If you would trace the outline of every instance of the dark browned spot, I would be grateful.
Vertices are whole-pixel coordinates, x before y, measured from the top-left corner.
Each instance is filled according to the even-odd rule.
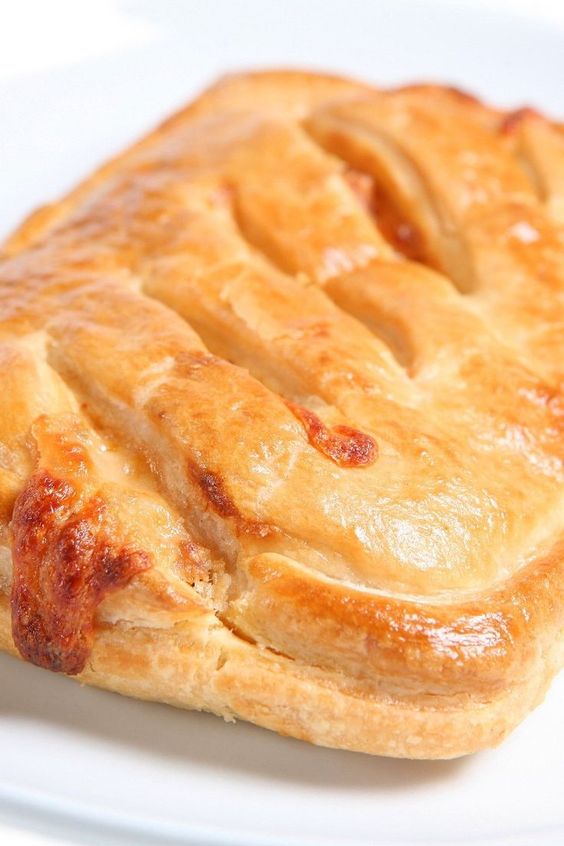
[[[502,121],[500,125],[500,132],[506,135],[510,135],[518,130],[523,120],[534,117],[537,118],[544,119],[542,115],[535,109],[531,107],[523,107],[507,114]]]
[[[76,489],[65,481],[53,477],[45,471],[39,471],[30,478],[16,501],[12,520],[14,573],[11,596],[12,631],[15,644],[24,658],[37,665],[54,671],[75,674],[82,671],[90,653],[94,631],[94,621],[96,609],[105,596],[125,586],[131,577],[151,566],[147,553],[114,545],[105,527],[106,507],[102,499],[92,498],[79,507]]]
[[[352,468],[366,466],[374,463],[378,456],[378,448],[375,440],[370,436],[346,425],[338,425],[329,429],[315,413],[294,402],[285,399],[286,406],[302,424],[306,432],[310,444],[340,466]]]
[[[250,519],[242,514],[228,492],[224,482],[219,474],[210,470],[189,465],[188,470],[190,475],[199,486],[204,496],[211,506],[221,517],[233,519],[239,532],[264,537],[273,531],[272,527],[265,523],[254,519]]]
[[[226,491],[223,481],[219,475],[210,471],[203,471],[199,476],[198,481],[199,485],[205,496],[217,513],[224,517],[239,517],[240,513]]]

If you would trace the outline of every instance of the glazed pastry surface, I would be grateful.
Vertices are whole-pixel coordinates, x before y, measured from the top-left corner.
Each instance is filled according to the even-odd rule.
[[[130,695],[240,718],[314,743],[392,756],[445,759],[496,744],[538,703],[562,661],[564,605],[564,133],[532,108],[504,114],[455,89],[425,84],[384,91],[348,80],[302,72],[274,71],[227,77],[60,200],[35,212],[3,246],[0,270],[0,645],[45,668]]]

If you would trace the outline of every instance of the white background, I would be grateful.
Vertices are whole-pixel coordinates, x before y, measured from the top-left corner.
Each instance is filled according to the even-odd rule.
[[[56,196],[102,159],[130,141],[218,74],[235,68],[270,65],[309,65],[348,72],[382,83],[434,78],[465,85],[501,104],[528,102],[564,116],[564,65],[558,58],[559,44],[564,54],[564,4],[557,0],[478,0],[442,2],[347,0],[219,0],[196,2],[127,2],[59,0],[0,0],[0,236],[31,208]],[[269,791],[278,791],[290,817],[301,801],[287,780],[301,769],[323,783],[317,768],[342,771],[343,793],[327,791],[327,819],[334,813],[333,802],[345,801],[343,813],[371,813],[369,791],[361,797],[369,771],[376,782],[373,801],[384,828],[386,813],[412,814],[420,842],[445,844],[457,813],[474,832],[474,843],[491,842],[480,831],[512,831],[504,842],[526,846],[563,842],[548,826],[564,822],[564,814],[558,815],[558,796],[564,794],[562,755],[562,678],[546,701],[501,749],[478,756],[463,764],[430,765],[379,761],[306,748],[245,726],[225,727],[210,718],[122,700],[96,691],[80,691],[75,685],[3,658],[0,662],[0,778],[42,783],[29,770],[43,768],[45,786],[85,795],[98,792],[103,805],[104,781],[118,778],[107,763],[123,768],[133,790],[145,790],[148,805],[160,788],[150,778],[173,784],[176,777],[170,763],[127,744],[136,734],[159,733],[174,746],[174,731],[198,733],[202,759],[209,747],[221,763],[223,745],[231,745],[229,773],[219,765],[216,774],[218,809],[226,808],[239,786],[242,807],[253,790],[268,814]],[[30,846],[62,842],[53,823],[42,835],[42,815],[3,813],[0,804],[0,844]],[[266,754],[280,762],[280,775],[271,761],[263,774],[241,767],[241,776],[231,761],[236,756],[260,762]],[[212,765],[205,771],[178,769],[177,782],[190,800],[190,778],[205,785]],[[103,726],[121,720],[128,722],[131,731],[109,731],[106,738]],[[411,787],[404,805],[398,795],[403,780]],[[72,770],[67,784],[62,777],[64,765]],[[93,833],[89,842],[110,843]],[[374,842],[384,843],[375,827]],[[537,826],[537,834],[520,833]]]

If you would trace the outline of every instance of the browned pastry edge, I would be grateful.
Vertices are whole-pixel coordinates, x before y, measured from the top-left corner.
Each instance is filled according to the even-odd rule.
[[[185,626],[174,633],[119,624],[99,627],[87,668],[76,677],[77,681],[142,699],[216,713],[230,722],[239,719],[315,744],[379,755],[417,759],[453,758],[499,744],[544,697],[548,685],[562,658],[555,642],[545,653],[532,675],[485,700],[471,697],[431,697],[426,703],[365,694],[347,686],[346,679],[314,671],[266,650],[260,651],[218,626],[203,635],[201,626]],[[17,655],[11,636],[10,616],[7,600],[0,596],[0,648]]]

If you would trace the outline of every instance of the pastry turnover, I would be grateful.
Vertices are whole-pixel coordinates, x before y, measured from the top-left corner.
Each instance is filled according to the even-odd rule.
[[[539,702],[562,659],[564,603],[564,229],[564,134],[532,109],[503,114],[454,89],[422,85],[385,92],[339,78],[296,72],[267,72],[228,77],[81,184],[68,197],[33,214],[3,246],[0,272],[0,644],[36,664],[118,692],[246,720],[314,743],[393,756],[448,758],[496,744]]]

